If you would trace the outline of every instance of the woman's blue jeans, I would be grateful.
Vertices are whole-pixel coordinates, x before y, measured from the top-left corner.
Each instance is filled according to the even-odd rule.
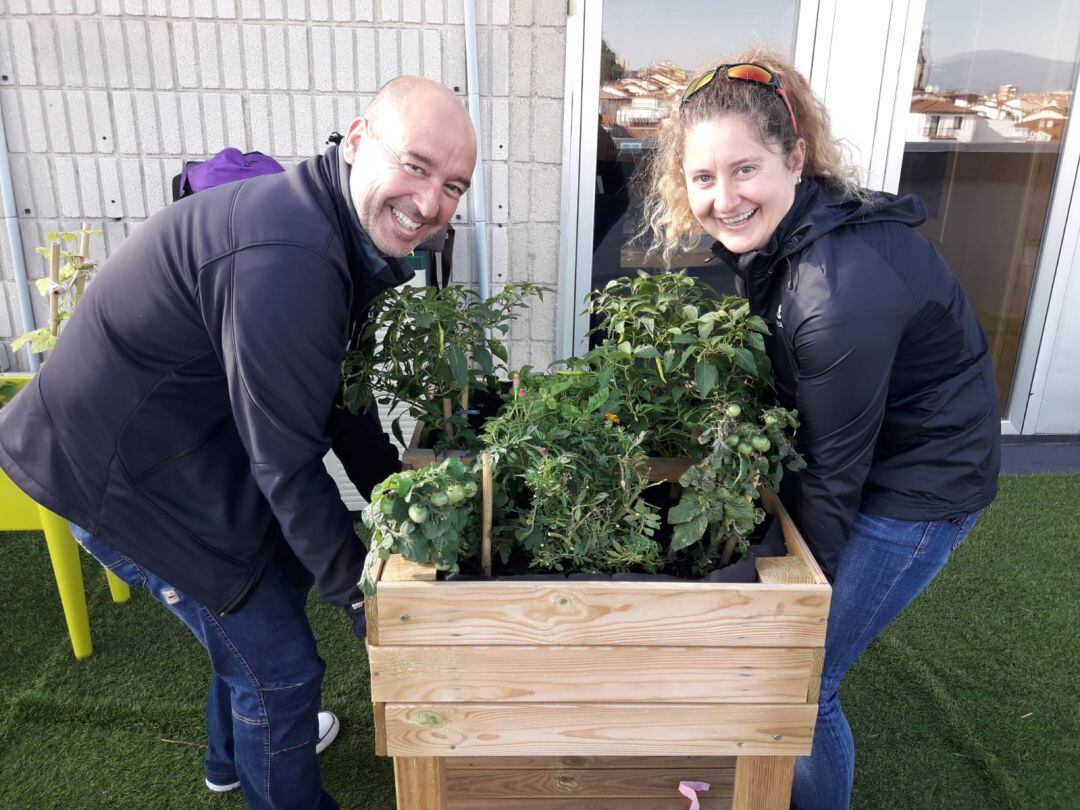
[[[819,706],[811,754],[796,760],[792,802],[792,810],[845,810],[849,807],[854,771],[854,746],[851,730],[841,708],[838,692],[841,680],[860,655],[881,632],[931,582],[969,532],[979,512],[955,519],[917,522],[860,513],[855,520],[848,544],[842,552],[835,578],[826,637]]]
[[[206,779],[218,785],[239,782],[247,807],[263,810],[337,810],[338,804],[323,790],[315,749],[324,668],[304,608],[312,577],[286,548],[276,556],[239,610],[223,616],[190,599],[101,540],[72,523],[71,528],[76,540],[109,570],[134,588],[143,588],[182,620],[208,651],[212,670],[205,716],[208,742],[205,764]]]

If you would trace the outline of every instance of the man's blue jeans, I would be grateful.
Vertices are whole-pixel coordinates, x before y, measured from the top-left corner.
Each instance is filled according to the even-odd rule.
[[[323,790],[315,749],[324,668],[303,606],[313,579],[286,547],[276,556],[239,610],[223,616],[190,599],[101,540],[72,523],[71,528],[76,540],[109,570],[134,588],[144,588],[183,621],[208,652],[212,670],[206,713],[208,752],[205,759],[206,778],[217,785],[239,782],[248,807],[264,810],[337,810],[338,804]]]
[[[916,522],[861,513],[856,518],[848,544],[842,552],[834,584],[826,638],[819,707],[811,754],[796,760],[792,805],[793,810],[846,810],[849,805],[854,775],[854,746],[851,730],[841,708],[838,692],[841,680],[859,656],[885,628],[931,582],[969,532],[979,512],[958,519]]]

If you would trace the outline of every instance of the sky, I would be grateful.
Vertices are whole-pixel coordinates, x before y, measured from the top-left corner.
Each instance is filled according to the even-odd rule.
[[[930,58],[939,60],[976,50],[1008,50],[1069,62],[1076,61],[1080,34],[1080,2],[1074,0],[974,0],[927,0],[927,27],[929,32]]]

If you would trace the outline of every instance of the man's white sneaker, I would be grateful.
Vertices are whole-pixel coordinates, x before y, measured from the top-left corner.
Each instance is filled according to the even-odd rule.
[[[340,723],[338,718],[333,712],[327,711],[320,711],[318,715],[319,727],[319,733],[315,748],[316,754],[321,754],[336,738],[340,729]]]
[[[207,788],[213,792],[222,793],[231,791],[240,787],[240,782],[238,781],[227,784],[217,784],[212,782],[206,778],[205,783]]]

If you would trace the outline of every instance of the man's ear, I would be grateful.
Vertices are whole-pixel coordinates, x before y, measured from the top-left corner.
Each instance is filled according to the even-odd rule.
[[[360,142],[365,135],[367,122],[364,118],[356,118],[350,124],[341,142],[341,146],[346,162],[351,165],[355,158]]]

